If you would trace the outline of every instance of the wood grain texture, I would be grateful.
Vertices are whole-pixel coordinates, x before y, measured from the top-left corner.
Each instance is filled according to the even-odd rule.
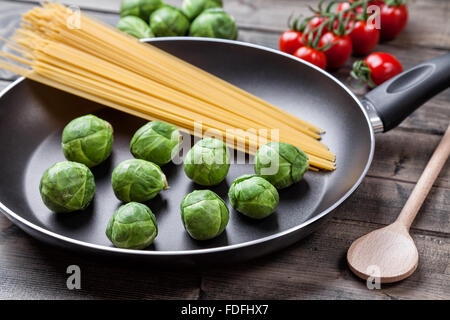
[[[397,129],[384,134],[376,135],[376,146],[374,160],[368,174],[371,176],[383,177],[412,183],[416,182],[425,167],[428,160],[439,143],[440,135],[434,135]],[[437,187],[450,188],[450,163],[447,163],[434,185]]]
[[[408,0],[409,16],[409,23],[405,30],[395,42],[399,45],[413,47],[419,46],[446,49],[450,49],[450,29],[448,22],[450,19],[450,2],[446,0]],[[235,17],[240,29],[257,30],[278,33],[282,32],[286,27],[288,17],[292,13],[305,16],[311,15],[307,8],[307,5],[316,6],[319,0],[224,0],[224,8]],[[70,4],[74,4],[87,9],[92,9],[104,12],[118,12],[120,7],[120,1],[116,0],[111,1],[107,0],[94,1],[86,0],[67,0],[62,2]],[[180,6],[182,0],[167,0],[166,3]],[[29,0],[25,2],[39,3],[35,0]]]
[[[336,218],[328,220],[317,232],[297,244],[275,254],[245,263],[206,270],[162,271],[146,264],[105,259],[68,252],[38,242],[26,235],[4,217],[0,217],[0,299],[10,298],[15,299],[114,299],[118,298],[137,299],[188,298],[201,299],[447,299],[450,295],[450,278],[448,274],[448,253],[450,249],[450,241],[447,237],[431,236],[412,233],[419,249],[420,259],[419,268],[412,277],[396,285],[386,285],[380,290],[368,290],[364,282],[357,279],[346,266],[345,254],[352,240],[374,229],[377,225],[369,223],[362,224],[351,221],[343,221]],[[69,291],[65,286],[67,277],[66,267],[73,264],[79,265],[82,272],[82,290]]]
[[[371,224],[352,223],[333,219],[322,226],[317,232],[295,245],[269,257],[259,259],[231,268],[224,267],[203,273],[201,290],[203,299],[223,299],[231,297],[238,299],[417,299],[448,299],[450,292],[450,277],[445,271],[448,267],[448,253],[450,249],[450,243],[448,239],[433,236],[413,235],[419,249],[420,261],[418,269],[411,277],[400,283],[391,285],[383,285],[381,290],[368,290],[364,281],[358,280],[347,267],[345,258],[346,252],[353,239],[360,237],[378,226]]]
[[[336,210],[336,216],[342,219],[360,222],[369,222],[382,226],[394,222],[412,191],[414,184],[388,180],[384,178],[372,177],[366,177],[356,192]],[[439,235],[448,233],[450,226],[449,213],[450,197],[450,190],[446,188],[433,188],[420,211],[418,216],[413,225],[412,228],[418,231]]]
[[[168,299],[172,298],[189,299],[196,299],[199,294],[200,275],[196,272],[182,272],[184,273],[157,270],[157,266],[153,266],[132,261],[101,259],[97,257],[78,254],[74,252],[48,246],[37,241],[26,235],[1,214],[0,224],[0,299],[115,299],[119,298],[136,299]],[[81,270],[81,290],[68,290],[66,286],[67,275],[66,270],[69,265],[78,265]]]
[[[397,223],[370,232],[354,241],[348,250],[347,255],[347,259],[348,265],[352,272],[363,280],[367,280],[371,277],[377,277],[382,284],[398,282],[412,275],[417,268],[419,259],[418,251],[413,240],[404,226]]]
[[[417,214],[425,199],[432,187],[437,177],[447,161],[450,153],[450,125],[446,131],[442,139],[433,154],[413,190],[405,205],[400,213],[397,221],[408,229],[409,229]]]
[[[63,299],[96,299],[115,298],[146,299],[172,298],[217,299],[221,298],[264,299],[347,299],[450,299],[450,267],[449,263],[450,241],[449,224],[450,200],[450,172],[448,163],[444,168],[412,227],[412,233],[419,249],[420,259],[418,271],[410,278],[395,285],[383,286],[383,290],[370,290],[347,269],[345,259],[345,253],[352,241],[374,229],[391,223],[400,211],[450,120],[450,93],[448,89],[430,101],[405,120],[399,128],[378,136],[375,157],[368,176],[357,191],[335,213],[318,232],[303,241],[281,252],[246,263],[203,271],[176,271],[153,270],[153,266],[139,265],[134,262],[112,261],[98,257],[85,256],[50,247],[32,239],[0,215],[0,298]],[[410,0],[411,20],[406,30],[397,40],[377,46],[377,50],[390,52],[398,56],[406,68],[443,53],[450,47],[449,1],[444,0]],[[296,0],[225,0],[225,8],[236,18],[240,28],[240,40],[276,48],[279,34],[285,27],[285,21],[290,14],[304,12],[305,4],[314,4],[318,1]],[[0,1],[0,36],[10,35],[18,24],[20,15],[38,2],[29,0],[13,1]],[[88,13],[110,24],[116,24],[120,0],[76,0],[71,2],[88,9]],[[66,269],[69,264],[79,264],[82,269],[82,291],[70,291],[65,288]],[[333,74],[351,87],[360,97],[366,90],[355,87],[347,76],[354,58],[345,67]],[[0,90],[14,77],[0,73]],[[170,4],[180,4],[180,0],[169,0]]]
[[[410,228],[418,212],[450,154],[450,125],[446,131],[414,188],[395,222],[385,227],[370,232],[354,241],[347,252],[347,259],[350,269],[359,277],[365,280],[373,276],[378,277],[382,283],[391,283],[400,281],[410,276],[417,269],[419,257],[417,249],[414,242],[409,233]]]
[[[413,47],[419,46],[446,49],[450,49],[450,27],[448,23],[450,19],[450,2],[446,0],[408,0],[409,16],[409,24],[405,30],[395,42],[399,45]],[[284,31],[288,17],[291,13],[307,16],[311,15],[307,8],[307,5],[316,6],[319,0],[224,0],[224,8],[233,15],[241,29],[260,30],[277,33]],[[83,0],[67,0],[61,2],[78,5],[83,8],[97,10],[105,12],[118,12],[120,7],[120,0],[101,0],[97,1]],[[179,6],[183,2],[180,0],[166,0],[166,3]],[[39,3],[35,0],[26,0],[22,2]]]
[[[13,34],[15,29],[19,27],[21,15],[37,4],[31,2],[15,1],[17,2],[9,1],[0,1],[0,35],[4,38],[8,38]],[[89,14],[103,21],[112,25],[116,24],[119,18],[116,14],[110,14],[98,12],[90,12]],[[0,68],[0,80],[6,80],[10,81],[15,79],[18,77],[16,75],[10,72]],[[4,50],[8,51],[3,41],[0,41],[0,50]]]

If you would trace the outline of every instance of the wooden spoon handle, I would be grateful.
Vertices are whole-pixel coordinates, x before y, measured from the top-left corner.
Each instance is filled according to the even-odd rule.
[[[434,152],[425,169],[402,210],[396,222],[400,223],[409,229],[420,208],[427,196],[434,182],[438,176],[446,161],[450,153],[450,124],[437,148]]]

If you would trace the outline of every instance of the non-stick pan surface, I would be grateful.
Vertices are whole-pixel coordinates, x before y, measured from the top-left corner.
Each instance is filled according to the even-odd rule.
[[[160,232],[153,245],[144,251],[115,249],[105,235],[106,222],[122,203],[114,197],[110,182],[112,169],[120,162],[133,157],[129,151],[129,142],[133,134],[146,121],[28,80],[20,80],[6,90],[0,100],[0,210],[23,229],[39,239],[68,247],[119,255],[140,255],[154,260],[188,262],[199,260],[233,260],[250,258],[288,245],[312,231],[319,220],[333,209],[354,191],[368,168],[373,154],[373,133],[369,121],[360,104],[350,91],[328,74],[304,62],[276,51],[257,46],[237,42],[186,38],[155,39],[152,44],[204,69],[326,130],[323,141],[337,156],[337,170],[333,172],[308,172],[302,182],[280,192],[280,204],[275,214],[261,221],[253,221],[230,209],[230,221],[224,233],[215,239],[203,242],[192,240],[183,228],[180,217],[179,205],[185,194],[202,187],[194,184],[185,176],[182,165],[169,164],[162,168],[168,178],[170,189],[147,203],[157,217]],[[105,163],[93,169],[97,187],[93,203],[86,211],[66,214],[54,214],[42,204],[38,188],[42,172],[56,162],[65,160],[60,146],[62,129],[71,119],[91,112],[111,122],[115,130],[113,154]],[[225,182],[211,189],[228,202],[227,191],[233,180],[240,175],[253,172],[253,164],[233,164]]]

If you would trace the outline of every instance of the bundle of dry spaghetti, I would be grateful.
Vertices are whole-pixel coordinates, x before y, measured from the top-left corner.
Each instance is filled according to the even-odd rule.
[[[322,130],[268,103],[263,100],[153,46],[143,43],[105,24],[83,14],[79,15],[79,29],[67,24],[75,13],[70,9],[58,3],[45,3],[23,15],[22,26],[10,40],[5,40],[14,53],[6,52],[0,54],[7,60],[0,60],[0,66],[28,78],[119,110],[150,120],[159,120],[171,123],[194,135],[194,122],[202,123],[202,135],[206,131],[221,134],[232,148],[252,153],[262,144],[275,139],[295,145],[309,155],[312,169],[335,170],[335,155],[319,141]],[[273,133],[273,129],[278,129],[278,138]],[[262,132],[269,135],[262,138]]]

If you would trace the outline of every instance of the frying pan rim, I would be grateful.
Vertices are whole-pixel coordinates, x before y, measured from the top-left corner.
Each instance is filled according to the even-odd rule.
[[[357,188],[361,183],[371,165],[373,159],[375,147],[375,140],[374,131],[368,115],[365,109],[357,97],[340,81],[330,74],[315,65],[283,52],[262,46],[234,40],[217,39],[193,37],[160,37],[162,38],[141,39],[142,42],[175,41],[199,41],[225,43],[233,45],[248,47],[284,56],[288,58],[304,64],[321,73],[333,81],[346,91],[353,99],[359,107],[366,120],[370,135],[370,151],[368,160],[360,176],[352,187],[340,198],[332,205],[318,214],[303,223],[283,231],[261,238],[232,245],[202,249],[175,251],[156,251],[142,250],[124,249],[95,244],[67,237],[41,227],[29,221],[12,211],[0,201],[0,211],[14,223],[18,222],[33,230],[46,236],[52,238],[65,242],[72,245],[84,247],[90,249],[126,255],[153,256],[181,256],[198,255],[229,251],[261,244],[296,232],[324,217],[333,211],[349,197]],[[0,99],[25,79],[24,77],[20,77],[1,91],[0,92]]]

